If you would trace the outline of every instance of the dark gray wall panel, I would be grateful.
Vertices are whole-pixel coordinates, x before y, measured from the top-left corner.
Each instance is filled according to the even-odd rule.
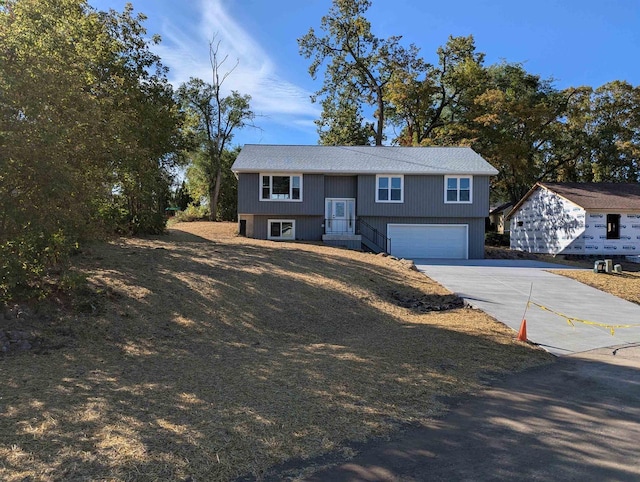
[[[359,175],[358,184],[357,215],[362,216],[411,216],[434,217],[487,217],[489,210],[489,176],[473,176],[473,204],[448,204],[444,202],[444,176],[426,176],[404,175],[404,203],[375,203],[376,185],[376,175]]]
[[[295,230],[296,240],[313,241],[321,241],[323,232],[323,216],[296,216],[260,215],[253,217],[253,238],[260,239],[267,239],[268,223],[268,219],[291,219],[295,220]]]
[[[324,194],[325,198],[357,198],[357,176],[332,176],[324,175],[324,183],[325,189]]]
[[[266,214],[289,215],[323,215],[324,211],[324,175],[305,174],[303,177],[302,194],[303,202],[273,201],[262,201],[259,199],[260,193],[260,177],[258,173],[244,173],[239,175],[238,188],[238,213]]]

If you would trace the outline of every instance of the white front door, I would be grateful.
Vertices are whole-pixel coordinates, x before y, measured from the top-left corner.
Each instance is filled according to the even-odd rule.
[[[326,234],[354,234],[355,230],[355,199],[349,199],[327,198],[325,216],[326,214],[325,227]]]

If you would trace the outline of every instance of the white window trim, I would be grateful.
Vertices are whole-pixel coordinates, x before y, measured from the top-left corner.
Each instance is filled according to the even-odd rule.
[[[259,195],[259,201],[266,202],[303,202],[303,173],[260,173],[259,176],[258,189],[259,187],[258,197]],[[300,178],[300,199],[264,199],[262,196],[262,180],[263,176],[269,176],[270,180],[270,193],[273,188],[273,177],[289,177],[290,179],[296,176]],[[292,183],[290,180],[290,195],[292,195],[292,190],[293,188]]]
[[[377,174],[375,182],[375,203],[404,203],[404,175],[396,174]],[[389,178],[389,198],[391,191],[391,178],[400,178],[401,182],[401,187],[400,200],[379,200],[379,178]]]
[[[296,237],[296,223],[294,219],[267,219],[267,239],[270,240],[291,241],[295,241]],[[292,237],[275,237],[271,236],[271,223],[279,223],[288,222],[292,223]]]
[[[444,204],[473,204],[473,188],[474,180],[472,175],[447,175],[444,179]],[[469,195],[470,198],[469,201],[462,201],[458,200],[454,201],[449,201],[447,198],[448,184],[448,180],[452,178],[458,179],[457,188],[457,197],[459,200],[460,192],[460,184],[459,180],[462,178],[467,178],[470,180]]]

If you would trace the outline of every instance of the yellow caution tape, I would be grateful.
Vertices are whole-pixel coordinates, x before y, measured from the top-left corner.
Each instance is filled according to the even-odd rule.
[[[636,324],[610,324],[580,319],[568,316],[564,314],[551,309],[547,307],[529,300],[527,304],[527,308],[532,305],[537,307],[544,311],[547,311],[557,315],[562,318],[565,319],[570,326],[575,327],[574,323],[581,323],[586,325],[603,327],[609,329],[613,337],[615,333],[615,329],[624,328],[635,328],[640,327],[640,325]]]

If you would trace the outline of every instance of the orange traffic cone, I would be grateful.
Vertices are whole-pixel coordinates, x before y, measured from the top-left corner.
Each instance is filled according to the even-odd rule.
[[[526,319],[523,319],[521,325],[517,338],[518,341],[522,341],[527,342],[527,334],[526,323]]]

